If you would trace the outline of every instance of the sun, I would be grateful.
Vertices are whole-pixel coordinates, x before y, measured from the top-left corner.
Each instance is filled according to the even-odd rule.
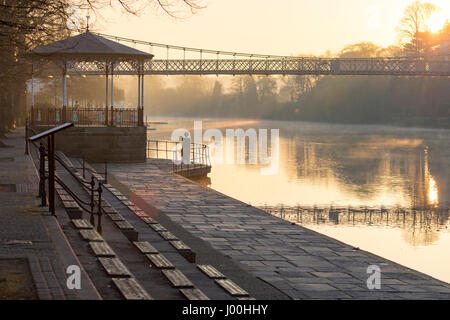
[[[427,26],[430,31],[434,33],[442,29],[448,19],[447,18],[443,12],[436,12],[430,16],[427,22]]]

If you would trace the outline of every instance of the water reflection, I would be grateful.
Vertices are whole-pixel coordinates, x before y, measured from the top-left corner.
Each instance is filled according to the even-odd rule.
[[[404,129],[400,128],[333,125],[292,122],[234,120],[203,120],[203,129],[214,128],[224,129],[231,128],[280,129],[280,166],[277,174],[266,176],[260,174],[261,165],[215,164],[209,177],[198,182],[246,202],[256,205],[275,205],[281,203],[288,205],[301,205],[378,206],[424,207],[448,207],[449,194],[450,130]],[[184,120],[169,120],[169,125],[159,126],[156,131],[148,132],[152,139],[169,139],[173,129],[182,127],[192,131],[194,119]],[[227,139],[224,133],[224,146]]]
[[[203,128],[251,128],[280,129],[279,169],[276,175],[261,175],[262,165],[214,164],[208,178],[196,179],[197,182],[247,203],[264,208],[274,214],[344,242],[387,258],[450,283],[450,255],[446,254],[450,248],[449,208],[450,204],[450,130],[439,130],[374,126],[335,125],[294,122],[260,121],[204,121]],[[178,128],[192,129],[193,119],[183,120],[169,120],[170,125],[148,132],[152,139],[170,139],[171,130]],[[281,205],[285,211],[280,212]]]
[[[403,237],[409,244],[414,246],[423,245],[429,245],[438,240],[440,231],[447,231],[450,224],[449,219],[449,210],[436,208],[412,208],[408,209],[402,208],[370,208],[366,207],[362,208],[336,208],[332,207],[326,208],[295,206],[288,207],[283,205],[277,206],[262,206],[261,209],[275,216],[307,227],[313,225],[319,225],[323,224],[359,227],[363,226],[399,228],[403,229],[402,233]]]

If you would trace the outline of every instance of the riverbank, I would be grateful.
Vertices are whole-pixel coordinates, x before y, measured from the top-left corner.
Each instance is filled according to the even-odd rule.
[[[255,278],[269,284],[292,299],[450,299],[450,285],[429,276],[374,255],[354,248],[343,243],[307,229],[276,218],[256,208],[218,192],[201,186],[189,180],[174,174],[164,168],[168,167],[163,160],[149,160],[145,164],[109,164],[110,183],[127,189],[131,200],[141,206],[146,205],[157,216],[160,211],[177,227],[169,230],[195,250],[196,241],[202,241],[229,257]],[[381,290],[369,290],[366,282],[368,278],[367,269],[371,265],[378,265],[381,270]],[[177,228],[181,228],[183,232],[177,232]]]

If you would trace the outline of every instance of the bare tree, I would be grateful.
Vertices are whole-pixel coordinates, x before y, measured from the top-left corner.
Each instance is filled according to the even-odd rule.
[[[17,118],[24,118],[26,83],[30,73],[30,65],[24,60],[23,53],[41,45],[54,41],[60,40],[74,33],[66,26],[71,14],[69,8],[74,5],[82,9],[88,9],[94,14],[98,14],[103,7],[119,5],[126,13],[137,15],[144,11],[149,5],[159,8],[172,17],[177,17],[186,11],[193,13],[203,8],[202,0],[1,0],[0,5],[0,133],[10,127]]]
[[[416,0],[405,9],[401,20],[397,29],[400,39],[400,41],[408,52],[408,53],[413,54],[420,55],[426,47],[425,39],[426,35],[426,26],[428,18],[438,9],[433,3],[424,3]]]

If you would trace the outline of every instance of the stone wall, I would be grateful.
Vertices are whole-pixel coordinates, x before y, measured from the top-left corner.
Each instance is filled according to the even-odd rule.
[[[60,132],[56,134],[56,149],[62,151],[68,156],[84,157],[89,162],[146,162],[146,151],[147,139],[146,135],[147,129],[144,125],[140,127],[73,127]],[[43,126],[34,126],[40,132],[50,128]]]

